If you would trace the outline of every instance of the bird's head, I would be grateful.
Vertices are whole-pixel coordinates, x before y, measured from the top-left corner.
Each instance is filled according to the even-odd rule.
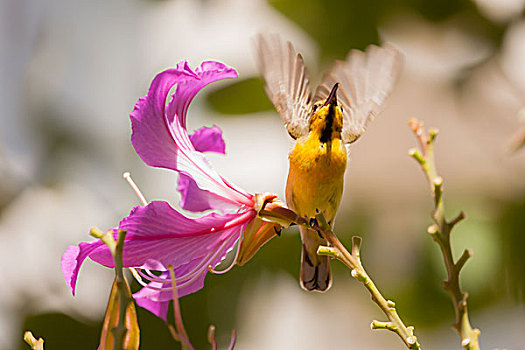
[[[333,87],[326,101],[320,101],[314,104],[312,113],[309,120],[309,124],[310,132],[317,136],[322,143],[326,143],[336,138],[341,138],[341,135],[343,123],[342,109],[337,100],[337,90],[340,83],[336,83]]]

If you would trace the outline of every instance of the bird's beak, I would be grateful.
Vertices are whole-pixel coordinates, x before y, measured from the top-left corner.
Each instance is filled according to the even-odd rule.
[[[339,84],[340,83],[336,83],[333,87],[325,103],[324,102],[324,106],[331,105],[336,105],[337,103],[337,94],[336,94]]]

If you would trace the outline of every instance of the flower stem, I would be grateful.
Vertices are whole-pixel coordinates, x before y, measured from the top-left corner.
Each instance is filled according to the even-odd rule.
[[[215,327],[214,325],[210,325],[208,331],[208,335],[207,337],[209,342],[211,346],[211,350],[217,350],[217,344],[215,336]],[[236,334],[235,330],[232,330],[232,334],[230,343],[228,347],[228,350],[233,350],[235,346],[236,342]]]
[[[176,330],[170,327],[170,331],[175,339],[181,343],[181,348],[184,350],[192,350],[194,349],[192,345],[189,340],[189,338],[183,324],[182,316],[179,302],[177,286],[176,285],[176,278],[172,264],[168,266],[172,286],[173,298],[172,298],[174,313],[174,319]]]
[[[119,306],[118,307],[118,320],[116,326],[112,327],[110,331],[113,335],[113,349],[118,350],[123,349],[138,348],[138,325],[136,319],[136,315],[129,285],[125,278],[123,270],[123,251],[126,234],[126,230],[118,230],[117,242],[114,238],[114,230],[110,230],[105,233],[93,227],[90,231],[90,235],[100,239],[109,249],[114,259],[115,281],[114,283],[117,289]],[[130,339],[126,339],[130,331]]]
[[[422,123],[414,119],[410,119],[409,125],[415,134],[421,149],[422,157],[416,149],[412,149],[408,152],[420,165],[429,183],[433,197],[435,207],[431,216],[435,223],[428,228],[427,231],[439,246],[443,257],[448,276],[447,280],[443,282],[443,287],[450,294],[455,311],[456,321],[454,326],[461,338],[461,344],[465,350],[479,350],[480,348],[478,339],[480,335],[480,330],[472,327],[468,318],[467,299],[468,293],[462,291],[459,278],[460,272],[467,261],[472,255],[471,250],[465,250],[462,256],[455,262],[453,257],[450,239],[451,231],[456,224],[466,217],[462,211],[451,221],[446,221],[443,199],[443,180],[437,173],[435,162],[433,145],[438,132],[435,130],[430,130],[428,135],[426,135]]]
[[[132,303],[132,299],[129,294],[127,288],[127,283],[124,276],[123,269],[123,250],[126,233],[126,231],[118,230],[118,237],[115,248],[114,256],[115,264],[116,282],[119,294],[119,317],[117,326],[112,329],[115,338],[114,349],[123,349],[125,344],[126,334],[128,330],[126,326],[126,314],[130,303]]]

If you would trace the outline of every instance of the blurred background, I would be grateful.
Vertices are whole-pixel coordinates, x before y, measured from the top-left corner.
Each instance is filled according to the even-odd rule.
[[[417,143],[406,123],[413,116],[440,130],[436,147],[438,169],[445,181],[445,202],[449,218],[463,208],[468,218],[456,227],[452,238],[457,257],[466,247],[475,251],[462,273],[463,288],[468,291],[471,323],[482,330],[481,343],[484,348],[520,349],[525,342],[525,264],[522,259],[525,246],[525,149],[511,152],[508,144],[525,126],[518,113],[525,105],[525,0],[366,1],[352,0],[171,0],[1,0],[0,5],[0,267],[0,349],[28,349],[21,339],[25,329],[45,339],[46,349],[96,349],[113,272],[87,260],[80,273],[76,297],[72,296],[62,277],[59,261],[67,246],[89,239],[88,230],[93,226],[108,230],[139,203],[121,175],[129,170],[147,198],[178,202],[175,173],[145,166],[131,147],[129,115],[137,99],[145,94],[154,75],[186,58],[194,68],[203,60],[219,60],[238,69],[239,79],[215,83],[197,96],[189,111],[189,129],[216,124],[223,129],[227,147],[227,156],[212,155],[212,162],[222,175],[250,192],[273,192],[284,197],[288,152],[292,143],[264,93],[253,55],[253,36],[259,32],[278,32],[302,51],[314,87],[334,59],[343,59],[349,50],[389,40],[405,54],[405,68],[383,114],[372,123],[364,137],[352,146],[342,203],[336,222],[336,231],[346,245],[354,234],[363,236],[362,260],[384,295],[396,301],[403,320],[416,327],[416,334],[425,349],[460,349],[459,339],[451,327],[455,317],[448,295],[440,286],[445,274],[439,250],[426,233],[433,201],[421,170],[406,152]],[[371,319],[385,319],[364,290],[337,261],[333,263],[334,284],[326,294],[307,294],[298,285],[300,242],[297,230],[290,228],[264,246],[251,262],[224,275],[207,276],[204,289],[181,300],[187,330],[197,349],[207,348],[206,335],[208,325],[215,324],[220,347],[228,344],[232,328],[238,332],[238,349],[404,349],[402,342],[390,332],[369,330]],[[143,349],[178,348],[161,321],[142,309],[139,313]]]

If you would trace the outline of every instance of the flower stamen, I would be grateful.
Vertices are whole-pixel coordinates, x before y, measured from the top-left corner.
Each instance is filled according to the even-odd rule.
[[[233,260],[229,267],[225,268],[227,269],[221,270],[219,271],[214,269],[211,265],[208,265],[208,269],[211,273],[216,274],[223,274],[228,272],[236,265],[240,250],[240,242],[242,242],[243,234],[242,232],[241,235],[239,239],[237,244],[237,248],[234,259]]]
[[[211,265],[209,265],[215,258],[223,252],[225,247],[232,241],[233,237],[231,237],[225,241],[217,251],[205,257],[201,263],[191,271],[181,277],[176,279],[178,289],[186,286],[194,281],[209,269]],[[150,289],[160,291],[170,291],[172,287],[154,287],[143,281],[143,278],[149,281],[164,284],[172,283],[171,279],[165,279],[155,275],[149,269],[142,269],[130,268],[132,274],[139,284]],[[234,262],[236,261],[239,252],[237,252]],[[229,270],[234,264],[228,268]],[[203,267],[207,265],[207,269]],[[221,270],[219,273],[223,273]]]
[[[125,172],[124,174],[123,172],[123,177],[128,183],[131,187],[139,199],[142,204],[142,205],[146,206],[148,203],[146,199],[136,184],[131,177],[131,176],[130,172]]]

